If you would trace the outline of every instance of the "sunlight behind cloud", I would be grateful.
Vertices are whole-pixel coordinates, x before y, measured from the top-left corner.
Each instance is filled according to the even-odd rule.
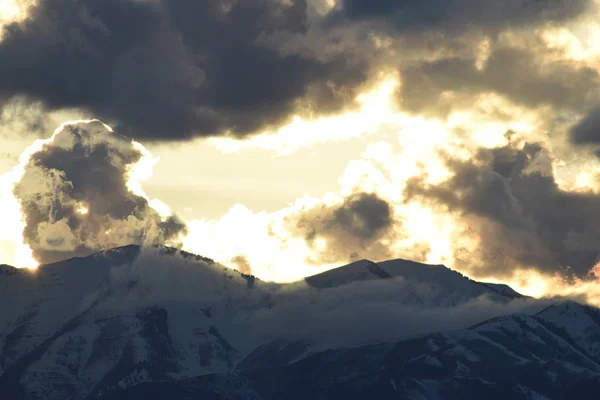
[[[240,254],[244,255],[248,260],[253,274],[265,280],[284,282],[292,282],[302,278],[331,268],[338,265],[325,265],[317,267],[307,265],[306,258],[310,250],[302,238],[291,237],[289,233],[283,228],[282,222],[285,215],[295,213],[303,204],[308,205],[315,202],[309,198],[299,199],[293,206],[272,214],[264,212],[258,213],[253,212],[242,205],[236,205],[224,216],[218,220],[198,220],[189,222],[189,235],[184,239],[183,248],[196,253],[206,255],[227,265],[231,265],[230,260]]]
[[[595,13],[591,13],[583,17],[578,21],[573,23],[568,26],[556,27],[551,27],[542,31],[540,35],[542,39],[550,49],[560,51],[564,57],[584,65],[596,68],[600,68],[600,25],[597,20],[600,15],[599,8]]]
[[[570,281],[558,275],[544,275],[532,269],[515,270],[513,277],[506,279],[502,279],[493,277],[489,277],[482,280],[487,282],[494,283],[506,284],[522,294],[538,298],[556,296],[560,296],[569,297],[581,300],[593,305],[600,307],[600,278],[595,274],[596,279],[588,280],[583,280],[578,278],[574,278]],[[598,270],[597,266],[592,269],[591,273]]]
[[[23,18],[24,16],[23,2],[19,2],[18,0],[0,0],[0,23],[5,23],[15,21]]]
[[[360,110],[343,113],[339,115],[311,120],[307,120],[297,116],[293,117],[291,122],[274,132],[267,132],[245,140],[220,137],[209,139],[221,152],[237,152],[247,149],[257,148],[273,150],[280,154],[289,154],[301,148],[309,147],[316,144],[336,140],[345,140],[375,133],[379,127],[387,123],[394,123],[396,110],[392,97],[399,84],[397,76],[390,75],[383,79],[371,90],[358,96],[356,100]]]
[[[33,0],[0,0],[0,40],[2,40],[4,26],[10,23],[14,22],[18,22],[26,18],[27,14],[27,8],[36,2]]]

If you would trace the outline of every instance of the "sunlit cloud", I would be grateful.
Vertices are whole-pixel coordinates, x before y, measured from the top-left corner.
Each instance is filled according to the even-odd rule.
[[[553,53],[554,57],[559,56],[596,69],[600,68],[600,25],[597,20],[600,15],[600,2],[595,1],[596,5],[594,9],[571,23],[563,26],[551,26],[544,29],[540,32],[540,36],[549,50],[559,51],[559,54]]]
[[[53,142],[55,138],[66,126],[79,123],[88,123],[95,120],[76,120],[65,122],[56,129],[50,138],[36,140],[19,156],[19,164],[11,170],[0,177],[0,210],[2,210],[3,224],[2,229],[0,229],[0,238],[5,241],[12,243],[15,249],[13,263],[16,267],[36,268],[39,264],[33,257],[31,248],[25,244],[22,233],[25,227],[21,205],[13,193],[15,185],[21,180],[25,173],[25,169],[30,160],[32,155],[41,150],[45,145]],[[80,210],[86,210],[84,206]]]
[[[532,269],[521,269],[515,271],[513,277],[500,279],[490,276],[485,280],[491,283],[501,283],[506,284],[521,293],[530,296],[538,298],[544,297],[561,296],[573,298],[596,306],[600,306],[600,282],[596,272],[599,268],[595,265],[590,272],[590,279],[585,280],[578,278],[567,279],[563,276],[557,275],[544,275]]]
[[[18,267],[36,268],[38,261],[34,258],[32,250],[25,242],[23,234],[26,224],[21,203],[15,192],[17,185],[21,183],[26,173],[27,168],[30,168],[32,157],[48,146],[53,145],[63,148],[69,148],[73,146],[71,136],[61,135],[66,128],[83,124],[99,123],[107,132],[112,133],[112,128],[98,120],[75,120],[65,122],[58,127],[49,139],[38,139],[21,154],[18,165],[0,177],[0,203],[4,225],[0,231],[0,240],[11,244],[15,248],[12,263]],[[132,141],[131,146],[140,156],[137,162],[125,166],[126,170],[125,177],[127,189],[133,194],[146,200],[150,208],[157,212],[164,224],[170,224],[171,213],[169,207],[157,199],[150,199],[143,190],[141,182],[152,176],[152,168],[158,160],[143,146],[139,142]],[[106,241],[98,236],[97,240],[113,243],[110,239],[118,233],[119,237],[126,237],[131,234],[126,229],[132,229],[136,218],[132,217],[121,221],[115,220],[112,227],[104,232]],[[71,228],[62,225],[64,220],[49,224],[40,224],[38,231],[43,228],[45,232],[53,237],[61,237],[69,243],[75,241],[74,237],[63,237]],[[88,218],[89,214],[96,211],[85,201],[78,201],[73,206],[73,211],[83,219]],[[46,181],[44,177],[40,179],[31,190],[49,190],[42,187],[53,184]],[[171,244],[166,236],[164,244]]]

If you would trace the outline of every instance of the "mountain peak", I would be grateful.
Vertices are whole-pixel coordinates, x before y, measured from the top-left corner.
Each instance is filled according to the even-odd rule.
[[[117,264],[121,264],[130,263],[136,260],[141,252],[142,248],[140,245],[135,245],[131,244],[133,245],[128,245],[105,250],[100,251],[88,256],[96,259],[103,258],[111,261]]]
[[[335,287],[358,281],[363,281],[392,278],[392,276],[380,268],[378,264],[370,260],[364,259],[350,263],[347,265],[329,270],[322,273],[305,278],[305,281],[311,286],[320,289]]]
[[[305,278],[305,281],[311,286],[318,288],[324,288],[340,286],[357,281],[388,279],[398,276],[410,280],[415,279],[428,281],[432,279],[440,279],[446,276],[450,276],[464,278],[462,275],[442,265],[433,265],[402,259],[394,259],[380,262],[376,262],[366,259],[362,259],[343,266],[326,271],[322,273]]]
[[[319,289],[333,288],[356,282],[398,278],[413,286],[423,284],[438,288],[441,298],[447,299],[450,293],[462,293],[466,296],[490,295],[495,298],[506,300],[525,297],[506,285],[477,282],[441,264],[433,265],[402,259],[396,259],[379,262],[363,259],[338,268],[333,269],[305,278],[305,282],[310,286]]]

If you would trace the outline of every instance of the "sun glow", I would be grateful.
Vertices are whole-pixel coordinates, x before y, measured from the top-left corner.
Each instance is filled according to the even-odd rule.
[[[0,0],[0,22],[11,22],[23,18],[23,8],[20,2],[16,0]]]
[[[27,8],[35,4],[34,0],[0,0],[0,40],[2,40],[4,26],[10,23],[17,22],[21,21],[26,18],[27,14]]]
[[[76,210],[77,213],[81,215],[85,215],[89,214],[89,209],[87,206],[83,205],[79,205]]]
[[[281,282],[291,282],[301,279],[306,276],[332,268],[334,265],[325,265],[318,267],[307,265],[306,258],[310,251],[305,241],[301,238],[291,236],[283,226],[283,220],[285,216],[298,211],[301,207],[315,201],[307,198],[299,200],[289,208],[272,214],[264,212],[255,213],[242,205],[236,205],[224,216],[218,220],[205,220],[189,221],[190,234],[184,239],[184,249],[208,256],[227,265],[236,255],[243,254],[248,260],[253,273],[263,279]]]
[[[507,284],[518,292],[528,296],[539,298],[550,296],[561,296],[579,299],[596,306],[600,306],[600,277],[593,271],[598,271],[598,264],[590,272],[590,279],[584,279],[574,278],[569,280],[559,275],[544,275],[532,269],[523,269],[515,271],[512,277],[506,278],[487,277],[479,280],[494,283],[498,283]]]

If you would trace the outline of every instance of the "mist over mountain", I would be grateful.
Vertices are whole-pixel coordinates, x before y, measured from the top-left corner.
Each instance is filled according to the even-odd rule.
[[[4,266],[0,267],[0,391],[12,399],[178,399],[198,398],[231,399],[321,399],[406,398],[444,399],[465,398],[563,398],[574,389],[582,398],[600,388],[600,311],[568,300],[528,298],[506,286],[477,282],[443,266],[396,260],[376,263],[365,259],[291,284],[265,282],[219,264],[207,258],[166,247],[143,247],[131,245],[42,266],[35,272]]]

